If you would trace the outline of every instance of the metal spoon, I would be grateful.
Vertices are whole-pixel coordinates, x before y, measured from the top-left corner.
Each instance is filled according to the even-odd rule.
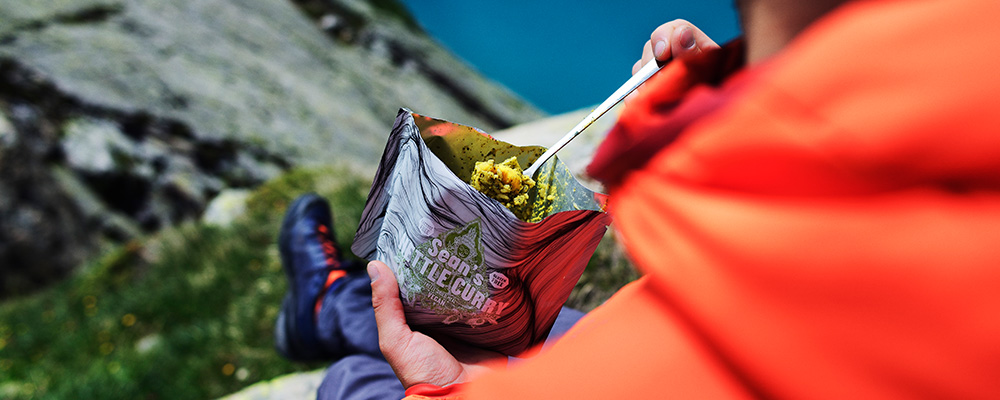
[[[532,177],[545,162],[599,118],[603,115],[662,68],[666,61],[658,61],[654,59],[646,64],[611,95],[589,114],[579,123],[556,143],[552,146],[524,171],[525,175]]]

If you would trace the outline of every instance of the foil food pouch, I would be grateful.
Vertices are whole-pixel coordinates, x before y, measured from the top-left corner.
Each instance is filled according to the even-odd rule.
[[[471,187],[468,183],[477,160],[518,158],[519,165],[529,165],[546,150],[541,147],[519,147],[497,140],[474,128],[426,117],[402,109],[398,114],[370,191],[352,249],[356,255],[385,262],[396,275],[409,327],[434,336],[447,336],[474,346],[518,356],[545,340],[557,316],[612,219],[603,211],[605,197],[582,186],[556,157],[542,165],[528,199],[533,209],[524,222],[501,204]]]

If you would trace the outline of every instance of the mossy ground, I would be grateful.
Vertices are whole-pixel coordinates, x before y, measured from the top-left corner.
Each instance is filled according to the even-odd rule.
[[[329,200],[334,211],[336,236],[346,250],[350,246],[371,182],[341,169],[295,170],[259,188],[250,198],[247,214],[228,228],[192,223],[110,249],[102,256],[82,268],[74,277],[41,293],[0,304],[0,399],[52,398],[89,399],[141,398],[150,399],[187,399],[220,397],[259,381],[298,371],[311,370],[324,366],[289,363],[273,351],[273,323],[286,288],[275,241],[286,206],[299,195],[313,190]],[[637,275],[613,243],[604,241],[570,299],[569,306],[589,311],[624,284]]]

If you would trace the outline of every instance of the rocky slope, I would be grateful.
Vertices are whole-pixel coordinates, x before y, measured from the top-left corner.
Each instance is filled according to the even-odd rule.
[[[490,131],[538,118],[540,113],[506,90],[482,78],[421,33],[400,5],[391,0],[41,0],[0,2],[0,298],[22,293],[66,274],[108,240],[121,241],[199,216],[212,199],[227,189],[251,187],[299,164],[345,163],[363,171],[372,171],[398,107],[477,126]]]

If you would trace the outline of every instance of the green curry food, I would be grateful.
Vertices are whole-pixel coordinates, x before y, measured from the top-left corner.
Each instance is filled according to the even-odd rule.
[[[500,202],[511,211],[519,219],[526,221],[531,217],[531,207],[528,201],[528,191],[535,186],[534,180],[524,174],[516,158],[512,157],[497,165],[493,159],[482,162],[477,161],[469,184],[482,193]]]

